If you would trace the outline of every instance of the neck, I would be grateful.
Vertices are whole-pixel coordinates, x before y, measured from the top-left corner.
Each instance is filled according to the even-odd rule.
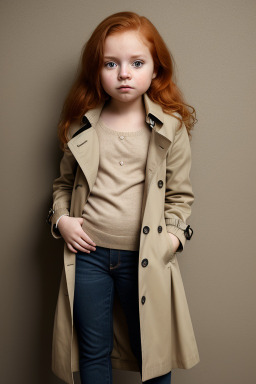
[[[138,98],[137,99],[130,102],[122,102],[118,100],[111,98],[106,105],[105,109],[106,109],[108,113],[115,114],[116,116],[120,116],[124,117],[129,120],[134,118],[136,116],[142,116],[145,120],[145,108],[142,96]]]

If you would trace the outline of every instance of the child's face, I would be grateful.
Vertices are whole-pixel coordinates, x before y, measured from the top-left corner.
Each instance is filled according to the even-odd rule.
[[[129,31],[118,34],[107,36],[104,47],[104,63],[100,73],[100,77],[101,83],[106,93],[114,99],[123,102],[127,102],[134,101],[147,91],[151,84],[152,79],[156,77],[156,73],[154,71],[154,63],[148,47],[143,42],[135,31]],[[124,85],[131,87],[132,88],[119,88]]]

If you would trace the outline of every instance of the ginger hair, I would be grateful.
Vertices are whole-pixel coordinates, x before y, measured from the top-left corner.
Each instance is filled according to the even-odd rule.
[[[150,51],[154,62],[154,67],[157,72],[157,76],[152,81],[147,93],[150,99],[161,106],[164,112],[173,116],[180,121],[180,128],[183,121],[191,138],[191,130],[197,121],[195,109],[191,106],[185,103],[184,98],[181,91],[176,84],[174,71],[175,63],[173,57],[159,33],[153,24],[145,17],[132,12],[125,11],[113,14],[104,19],[96,28],[82,50],[79,66],[76,78],[64,102],[58,126],[58,134],[60,141],[62,150],[64,150],[65,145],[68,141],[68,131],[71,123],[75,121],[81,121],[82,116],[89,110],[97,107],[100,103],[109,99],[110,97],[104,90],[100,81],[100,71],[103,65],[104,43],[107,36],[132,30],[138,32]],[[181,117],[173,114],[177,112]]]

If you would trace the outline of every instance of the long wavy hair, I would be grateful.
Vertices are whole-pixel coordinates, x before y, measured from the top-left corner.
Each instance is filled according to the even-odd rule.
[[[145,17],[132,12],[126,12],[119,12],[109,16],[102,21],[96,28],[82,50],[79,66],[76,78],[66,98],[62,109],[58,126],[58,135],[63,151],[68,139],[68,131],[71,123],[80,120],[87,111],[98,106],[102,102],[107,100],[111,97],[104,90],[100,81],[100,71],[104,63],[103,57],[104,49],[104,43],[107,36],[132,30],[138,32],[149,49],[151,53],[154,63],[154,68],[157,72],[157,76],[153,79],[147,94],[152,101],[158,104],[162,107],[163,111],[177,118],[180,122],[180,127],[183,121],[191,138],[191,130],[197,121],[195,108],[185,103],[182,93],[175,82],[174,65],[174,60],[165,43],[154,25]],[[178,112],[181,118],[174,115],[174,112]]]

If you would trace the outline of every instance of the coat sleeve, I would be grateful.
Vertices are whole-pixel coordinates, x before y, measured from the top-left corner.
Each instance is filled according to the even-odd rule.
[[[180,252],[184,249],[186,239],[187,231],[190,226],[187,226],[186,222],[191,213],[191,206],[194,200],[194,195],[193,193],[189,175],[191,166],[191,151],[189,139],[185,124],[183,122],[180,129],[178,129],[179,123],[177,126],[173,143],[167,154],[166,167],[166,180],[165,203],[165,210],[164,214],[167,231],[178,237],[180,241],[180,245],[177,251]]]
[[[73,188],[77,164],[76,160],[66,144],[64,153],[62,158],[60,162],[60,176],[56,178],[53,182],[53,197],[52,214],[51,218],[49,222],[51,226],[51,233],[53,237],[57,239],[61,238],[60,232],[56,226],[56,222],[61,215],[65,214],[69,215],[70,211],[70,207],[71,199]]]

